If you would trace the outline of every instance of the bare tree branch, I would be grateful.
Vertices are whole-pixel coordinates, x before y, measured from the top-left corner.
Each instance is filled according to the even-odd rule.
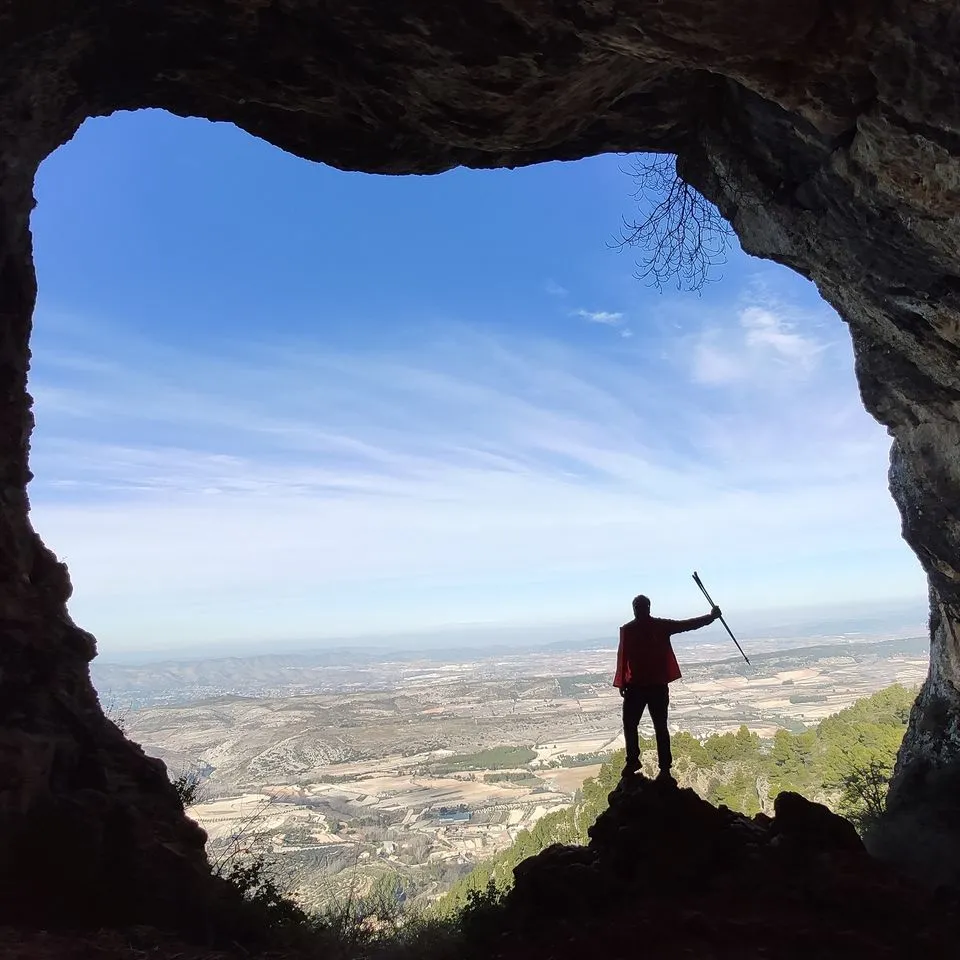
[[[733,230],[714,205],[677,175],[675,157],[646,155],[636,158],[626,171],[634,181],[636,188],[632,194],[643,214],[638,220],[624,220],[620,236],[612,244],[618,248],[635,247],[642,251],[635,276],[660,290],[667,281],[675,278],[678,289],[698,291],[714,278],[710,273],[718,266],[726,262],[726,249]]]

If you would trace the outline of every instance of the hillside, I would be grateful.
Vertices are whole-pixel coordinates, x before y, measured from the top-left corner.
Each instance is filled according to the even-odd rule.
[[[868,855],[850,822],[788,790],[777,795],[773,817],[759,814],[751,818],[708,803],[692,791],[634,776],[621,782],[609,796],[609,805],[590,830],[588,846],[553,845],[516,868],[514,888],[505,896],[480,898],[486,924],[471,927],[491,957],[567,959],[589,955],[608,958],[645,957],[689,957],[698,960],[743,960],[748,957],[787,960],[897,960],[914,955],[940,960],[954,955],[960,924],[956,901],[907,881]]]
[[[336,915],[273,928],[273,938],[252,943],[233,942],[216,953],[174,940],[149,929],[102,933],[73,939],[42,934],[0,934],[0,945],[13,960],[144,960],[238,960],[257,956],[274,960],[493,960],[579,960],[586,954],[617,960],[636,957],[726,960],[896,960],[916,955],[932,960],[952,958],[960,932],[957,897],[909,881],[868,855],[850,822],[788,790],[777,795],[773,817],[760,814],[750,817],[707,803],[692,790],[633,776],[618,783],[582,845],[554,844],[516,866],[514,887],[504,895],[492,891],[472,897],[464,910],[446,920],[418,921],[378,931]]]
[[[123,718],[126,732],[150,754],[166,761],[172,778],[189,772],[202,778],[200,800],[189,813],[208,833],[207,851],[216,862],[231,852],[237,835],[252,837],[278,862],[285,883],[314,908],[349,890],[368,891],[385,876],[394,876],[409,897],[434,900],[479,863],[499,854],[546,816],[545,830],[622,742],[619,697],[610,682],[611,651],[590,649],[528,653],[451,662],[411,663],[388,672],[394,686],[288,696],[219,696],[133,710]],[[711,787],[751,796],[750,782],[737,784],[698,757],[691,736],[719,751],[741,726],[770,741],[779,729],[801,732],[890,683],[917,684],[928,671],[925,646],[909,637],[869,642],[798,642],[781,650],[776,642],[750,652],[755,666],[724,658],[731,644],[693,643],[681,651],[685,679],[672,690],[671,721],[681,735],[675,748],[681,764],[688,750],[696,769],[686,781],[712,800]],[[364,683],[380,683],[381,673],[367,673]],[[319,683],[322,672],[304,682]],[[337,683],[338,668],[328,678]]]
[[[257,887],[264,875],[258,868],[237,878],[266,926],[211,952],[146,929],[90,935],[78,941],[42,934],[0,939],[14,960],[66,960],[81,956],[107,960],[169,959],[224,960],[268,956],[275,960],[465,960],[568,960],[590,952],[614,959],[639,956],[724,960],[763,958],[847,960],[897,960],[917,952],[932,960],[951,957],[960,933],[959,900],[948,891],[928,889],[869,856],[851,823],[790,789],[802,783],[868,827],[872,811],[860,772],[888,773],[915,693],[896,684],[858,702],[799,735],[783,731],[766,742],[745,728],[699,742],[686,733],[673,737],[682,785],[658,784],[642,775],[620,779],[617,754],[586,782],[573,807],[544,817],[499,856],[479,866],[426,916],[393,903],[355,901],[305,918],[269,885]],[[732,806],[769,808],[751,815],[704,798],[726,796]]]
[[[708,802],[747,815],[772,814],[777,795],[790,790],[820,801],[847,816],[867,831],[882,807],[885,784],[890,777],[916,692],[895,684],[823,720],[815,729],[796,734],[782,729],[766,742],[742,725],[737,733],[713,734],[701,743],[686,732],[672,735],[676,777],[681,787],[690,787]],[[624,754],[618,750],[596,776],[586,781],[573,806],[544,816],[531,830],[522,831],[510,848],[478,866],[454,884],[439,909],[451,913],[466,904],[472,892],[485,891],[490,884],[503,891],[512,886],[514,869],[523,861],[556,843],[587,844],[590,828],[607,807],[607,796],[619,783]],[[656,774],[654,743],[643,741],[644,772],[650,777]]]

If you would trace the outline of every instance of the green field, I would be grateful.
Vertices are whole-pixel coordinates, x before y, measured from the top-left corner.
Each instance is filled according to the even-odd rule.
[[[536,752],[528,746],[498,746],[467,754],[454,755],[429,765],[430,772],[437,775],[460,772],[509,770],[524,767],[537,758]]]

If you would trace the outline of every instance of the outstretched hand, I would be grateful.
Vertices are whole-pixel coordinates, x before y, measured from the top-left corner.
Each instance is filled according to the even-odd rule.
[[[711,611],[711,616],[713,620],[717,620],[722,616],[722,612],[718,606],[714,605]]]

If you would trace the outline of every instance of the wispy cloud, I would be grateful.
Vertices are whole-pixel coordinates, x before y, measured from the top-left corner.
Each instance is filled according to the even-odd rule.
[[[812,333],[801,333],[794,322],[775,307],[753,305],[740,309],[736,326],[706,325],[694,340],[692,355],[692,377],[697,383],[719,386],[746,381],[762,381],[771,378],[806,378],[815,370],[832,343]]]
[[[35,524],[70,565],[77,589],[72,608],[82,622],[117,643],[147,636],[186,643],[198,636],[305,636],[475,620],[598,613],[635,591],[638,576],[665,601],[681,599],[693,557],[707,569],[736,571],[740,590],[761,589],[793,602],[790,578],[801,561],[817,570],[805,580],[836,592],[864,577],[861,568],[838,573],[836,557],[852,544],[873,563],[896,535],[897,518],[884,486],[887,438],[859,407],[849,365],[824,367],[825,344],[764,306],[751,305],[691,338],[681,332],[670,342],[632,341],[611,357],[553,341],[506,337],[470,327],[444,327],[443,335],[384,353],[373,347],[343,353],[313,342],[221,344],[217,355],[125,339],[113,330],[59,328],[47,344],[39,335],[32,384],[39,422],[31,461],[37,476],[31,488]],[[758,376],[773,363],[804,376]]]
[[[622,312],[596,311],[591,311],[583,309],[578,309],[575,313],[575,315],[593,323],[611,326],[617,326],[621,324],[624,316]]]
[[[544,285],[544,289],[547,294],[554,297],[566,297],[569,293],[568,289],[563,286],[552,279],[548,279]]]

